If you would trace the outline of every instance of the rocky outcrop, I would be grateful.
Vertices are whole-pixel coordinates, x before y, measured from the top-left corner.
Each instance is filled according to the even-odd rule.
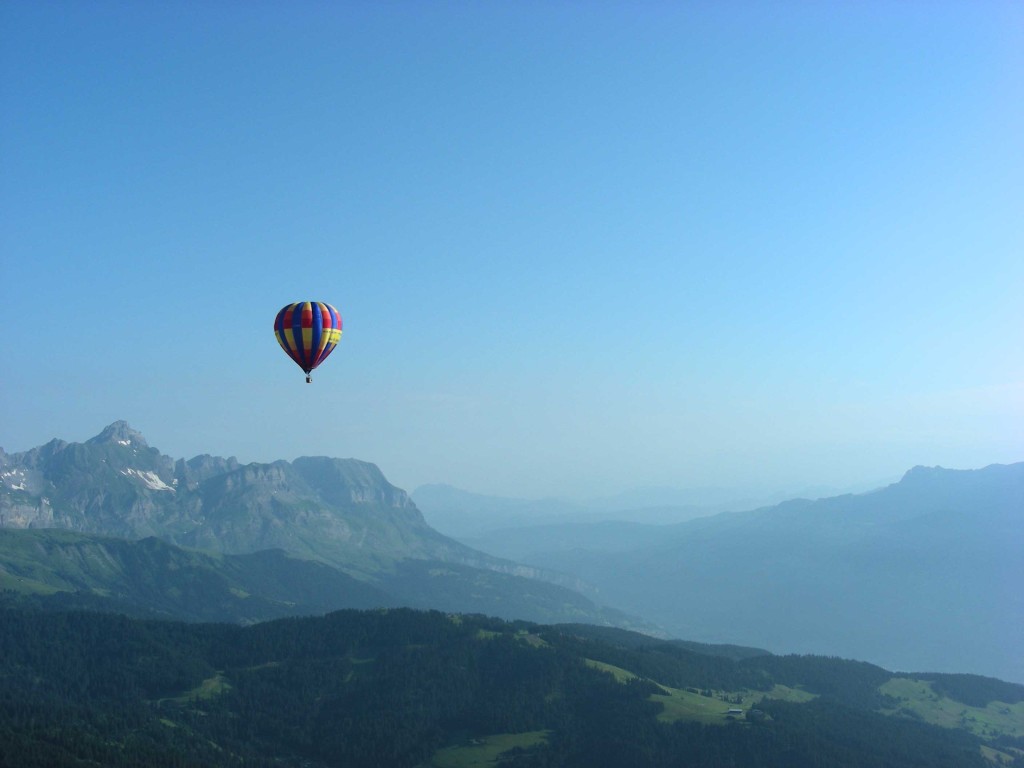
[[[134,539],[153,535],[182,546],[235,554],[280,548],[299,556],[324,561],[360,575],[373,574],[407,557],[467,563],[513,573],[519,566],[484,555],[445,537],[428,526],[406,492],[390,484],[376,465],[358,460],[317,457],[242,465],[235,459],[204,455],[176,461],[149,446],[144,436],[120,420],[82,444],[56,440],[21,454],[4,454],[0,472],[0,526],[11,528],[55,528]]]

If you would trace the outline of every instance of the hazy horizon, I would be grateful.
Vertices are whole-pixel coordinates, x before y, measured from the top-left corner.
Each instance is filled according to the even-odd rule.
[[[388,482],[413,496],[416,491],[432,487],[447,488],[470,495],[507,501],[544,502],[563,502],[584,508],[589,504],[600,504],[610,513],[616,499],[621,498],[635,504],[635,499],[650,499],[646,504],[620,507],[622,511],[639,510],[643,507],[672,506],[703,506],[710,507],[742,501],[772,503],[798,497],[819,498],[836,495],[868,493],[898,482],[911,467],[891,476],[840,486],[809,483],[799,487],[789,487],[768,484],[760,485],[738,481],[716,485],[648,485],[626,484],[607,492],[573,496],[564,493],[540,495],[494,493],[460,486],[443,481],[422,483],[415,486],[404,486],[388,476],[387,468],[378,465]],[[79,438],[68,438],[57,435],[36,445],[12,450],[0,444],[0,450],[10,454],[21,453],[41,446],[53,439],[81,443],[100,435],[99,429],[95,434]],[[702,501],[682,502],[671,500],[672,496],[710,494],[721,497],[718,501]],[[209,452],[185,456],[169,453],[143,433],[148,445],[175,460],[197,458]],[[1017,464],[1017,461],[991,463],[975,467],[935,467],[957,471],[970,471],[982,469],[993,464]],[[242,464],[271,462],[283,459],[247,460],[230,453],[220,458],[234,458]],[[334,456],[329,458],[366,460],[355,456],[349,457]],[[293,462],[297,456],[284,459]],[[126,422],[131,429],[135,426]]]
[[[122,418],[175,459],[209,453],[250,462],[323,455],[372,461],[401,489],[442,482],[475,493],[522,498],[594,498],[638,487],[746,487],[781,493],[811,487],[858,488],[920,465],[967,469],[1024,460],[1024,5],[1008,2],[755,4],[751,3],[340,4],[14,3],[0,5],[0,206],[0,294],[8,316],[0,446],[17,453],[53,439],[83,441]],[[278,347],[270,326],[281,305],[300,300],[330,301],[345,319],[345,336],[310,384]]]

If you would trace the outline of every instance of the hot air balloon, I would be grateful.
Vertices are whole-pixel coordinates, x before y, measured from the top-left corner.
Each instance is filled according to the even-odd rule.
[[[312,383],[311,372],[320,365],[335,348],[342,335],[342,319],[338,311],[331,305],[321,302],[307,302],[291,303],[282,308],[277,315],[274,326],[275,335],[283,350],[306,373],[306,383]]]

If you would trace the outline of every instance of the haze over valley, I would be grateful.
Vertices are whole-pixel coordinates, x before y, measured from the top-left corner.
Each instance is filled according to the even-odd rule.
[[[916,467],[898,482],[870,492],[814,500],[798,499],[754,510],[715,514],[690,507],[674,509],[677,519],[696,518],[676,524],[652,525],[613,517],[597,522],[539,522],[530,518],[457,538],[488,553],[581,578],[603,600],[654,620],[673,634],[696,640],[752,644],[778,651],[832,654],[867,659],[891,668],[961,670],[1024,681],[1024,659],[1018,651],[1024,634],[1024,550],[1019,543],[1024,525],[1024,463],[968,470]],[[435,493],[413,493],[428,520],[447,520],[452,513]]]
[[[563,503],[492,500],[433,487],[410,496],[390,484],[377,466],[355,460],[308,457],[262,465],[204,455],[187,460],[164,456],[125,422],[116,422],[85,443],[52,442],[21,454],[0,454],[0,517],[9,558],[1,573],[8,588],[107,595],[153,610],[131,587],[135,576],[124,574],[113,589],[111,561],[157,564],[173,556],[218,584],[219,615],[194,596],[160,605],[170,615],[192,618],[251,620],[334,608],[406,605],[538,621],[589,621],[691,640],[862,659],[894,669],[976,673],[1024,683],[1018,640],[1024,628],[1024,599],[1021,595],[1024,555],[1017,543],[1024,520],[1024,463],[971,470],[914,467],[898,482],[870,492],[722,513],[701,507],[659,508],[659,515],[677,514],[685,522],[657,525],[622,519],[570,522],[582,512]],[[19,532],[41,534],[50,527],[75,532],[85,538],[56,538],[52,544],[79,563],[72,575],[60,562],[38,557]],[[262,569],[307,571],[263,587],[258,610],[230,595],[261,593],[255,558],[264,558]],[[477,519],[477,535],[460,542],[427,524],[431,519]],[[304,583],[315,592],[300,599],[286,585]],[[557,508],[569,522],[538,524],[537,519],[558,520]],[[144,555],[127,542],[148,540]],[[212,560],[197,549],[230,557]]]

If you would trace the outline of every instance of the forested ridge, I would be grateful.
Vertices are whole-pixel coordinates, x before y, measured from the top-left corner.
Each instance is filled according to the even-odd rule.
[[[739,660],[695,652],[662,640],[625,643],[588,635],[583,629],[409,610],[342,611],[315,618],[286,619],[245,627],[143,620],[93,612],[49,612],[9,606],[0,610],[0,764],[7,766],[284,766],[431,766],[438,749],[498,734],[542,733],[533,743],[504,753],[500,766],[778,766],[828,768],[927,766],[955,768],[990,765],[981,755],[981,741],[970,733],[876,713],[879,684],[891,675],[872,665],[818,657],[748,656]],[[775,685],[798,685],[818,698],[802,703],[764,699],[757,719],[726,719],[723,700],[721,725],[658,719],[663,705],[650,697],[672,688],[771,691]],[[599,661],[639,676],[623,681],[594,665]],[[966,679],[945,682],[981,696]]]

